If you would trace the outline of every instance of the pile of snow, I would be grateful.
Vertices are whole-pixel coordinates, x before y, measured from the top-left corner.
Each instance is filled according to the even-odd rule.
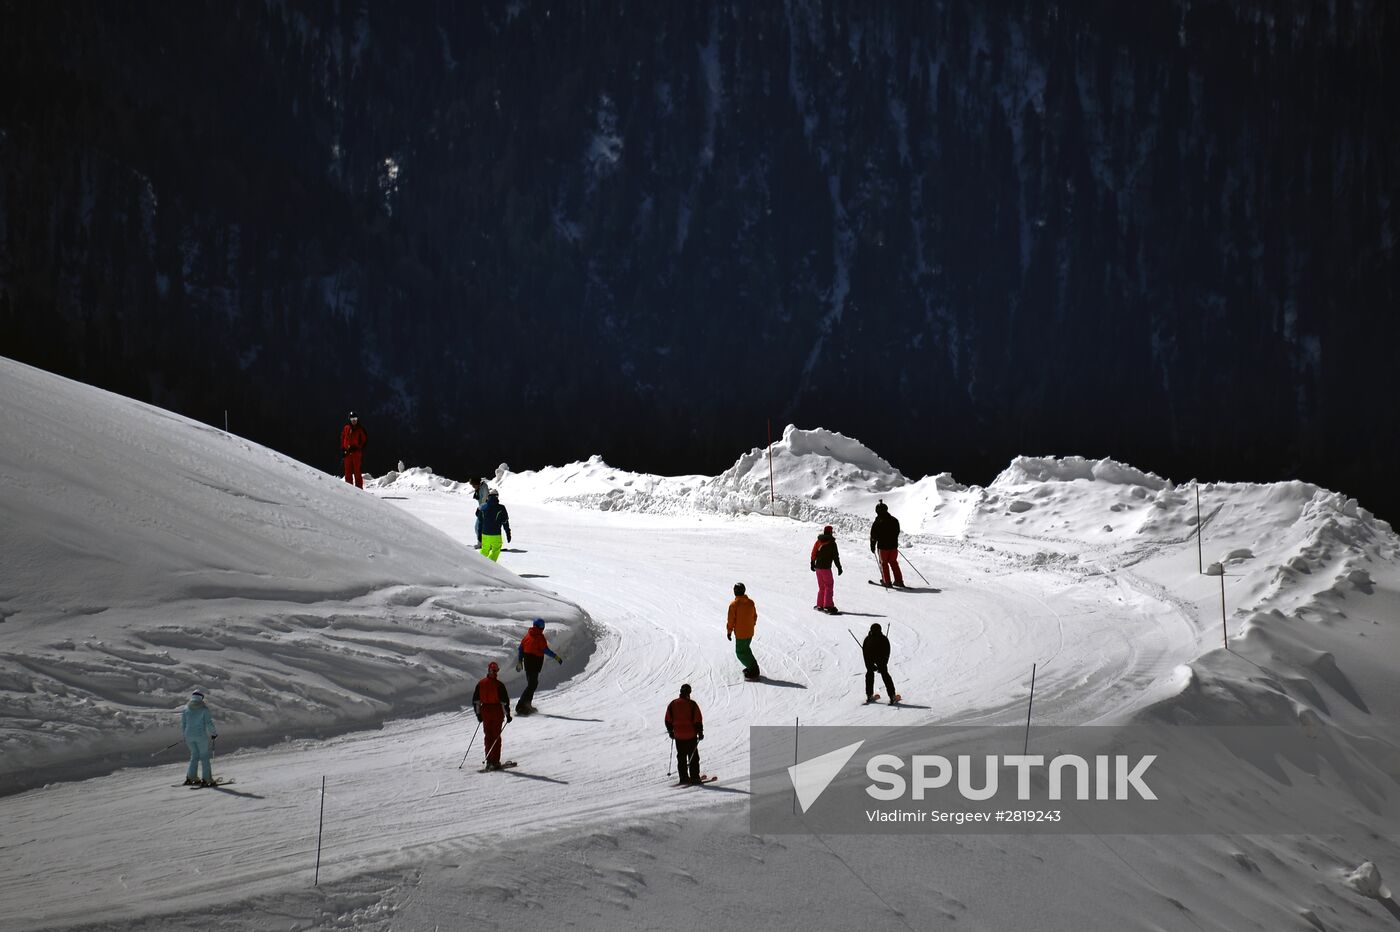
[[[583,462],[517,473],[502,465],[494,478],[504,500],[538,503],[564,503],[597,510],[672,515],[741,515],[755,513],[781,516],[817,524],[833,524],[853,532],[880,500],[894,507],[908,505],[920,512],[934,508],[946,493],[963,490],[947,473],[912,483],[890,463],[853,438],[825,429],[804,430],[790,424],[771,448],[765,447],[752,449],[717,477],[691,475],[668,477],[637,473],[612,467],[596,455]]]
[[[0,789],[7,790],[78,772],[96,772],[149,755],[177,738],[178,711],[193,686],[203,687],[218,706],[222,733],[242,743],[369,722],[462,698],[490,655],[499,657],[532,616],[577,627],[584,617],[578,607],[534,588],[386,502],[251,442],[196,422],[6,360],[0,360],[0,486],[4,489],[0,544]]]
[[[992,483],[992,487],[1011,487],[1034,483],[1085,481],[1138,486],[1155,491],[1164,488],[1169,483],[1157,476],[1107,458],[1094,461],[1078,456],[1058,458],[1018,456]]]
[[[535,502],[568,502],[602,510],[668,510],[664,507],[647,508],[639,503],[686,500],[704,480],[699,476],[660,477],[615,468],[604,462],[601,456],[594,455],[586,461],[559,467],[548,467],[535,471],[513,472],[504,463],[489,480],[501,493],[503,500]]]
[[[1391,899],[1391,894],[1384,885],[1379,870],[1373,862],[1368,861],[1361,864],[1345,878],[1345,884],[1360,895],[1374,899]]]
[[[435,474],[431,468],[423,467],[415,467],[402,470],[392,470],[378,477],[364,476],[366,489],[373,490],[420,491],[440,491],[452,493],[459,492],[465,489],[470,493],[470,484],[465,481],[455,481]]]
[[[853,492],[862,494],[886,492],[907,485],[908,481],[898,470],[859,441],[830,430],[804,430],[788,424],[779,441],[771,446],[771,476],[776,493],[785,498],[803,498],[818,502],[828,499],[842,500]],[[717,484],[745,494],[767,499],[770,489],[770,448],[752,449],[717,478]]]

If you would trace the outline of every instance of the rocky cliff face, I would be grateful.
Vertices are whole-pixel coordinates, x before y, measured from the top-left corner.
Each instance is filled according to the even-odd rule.
[[[331,468],[344,409],[359,409],[372,433],[371,470],[399,458],[461,471],[603,453],[612,461],[650,470],[714,471],[763,437],[764,420],[818,424],[859,436],[910,473],[940,470],[983,481],[1017,453],[1109,454],[1178,478],[1304,478],[1342,489],[1383,513],[1398,506],[1382,468],[1400,420],[1390,402],[1400,273],[1395,253],[1400,80],[1385,51],[1400,46],[1400,11],[1382,1],[1103,4],[934,2],[881,10],[864,3],[633,4],[280,2],[186,3],[137,10],[105,4],[11,4],[0,51],[0,333],[5,353],[219,423]]]

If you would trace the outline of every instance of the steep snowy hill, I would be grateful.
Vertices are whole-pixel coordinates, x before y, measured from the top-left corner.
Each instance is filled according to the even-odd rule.
[[[574,626],[584,617],[578,609],[485,561],[386,502],[250,442],[164,411],[0,359],[0,492],[0,791],[141,759],[170,741],[175,713],[195,684],[223,695],[225,740],[247,741],[371,722],[462,696],[465,677],[485,655],[503,653],[501,631],[535,615]]]

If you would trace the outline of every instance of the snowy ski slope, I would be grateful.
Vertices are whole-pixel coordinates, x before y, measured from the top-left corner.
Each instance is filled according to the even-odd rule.
[[[1225,563],[1230,651],[1221,650],[1220,579],[1198,574],[1194,490],[1110,461],[1021,457],[987,488],[962,486],[946,475],[911,481],[850,437],[789,428],[773,451],[778,500],[769,504],[767,457],[753,450],[720,477],[653,477],[616,470],[599,460],[495,476],[516,535],[497,567],[470,553],[472,499],[463,486],[420,469],[382,477],[362,493],[224,433],[7,362],[0,364],[5,444],[0,696],[6,772],[16,784],[47,784],[0,798],[0,928],[497,928],[517,925],[702,929],[742,923],[770,928],[1004,928],[1033,920],[1041,928],[1390,928],[1385,908],[1345,888],[1342,878],[1366,858],[1400,871],[1392,838],[1363,849],[1342,838],[760,838],[746,831],[748,725],[1013,723],[1022,720],[1034,662],[1037,722],[1276,721],[1313,715],[1395,748],[1400,546],[1390,528],[1344,497],[1302,483],[1201,485],[1206,561]],[[538,716],[514,721],[503,740],[516,771],[479,775],[480,738],[462,763],[475,722],[459,708],[489,656],[504,660],[533,614],[543,614],[568,663],[546,666]],[[236,781],[217,791],[172,787],[184,775],[171,712],[194,684],[205,687],[223,735],[215,771]],[[704,769],[722,778],[708,790],[672,790],[662,709],[686,681],[705,711]],[[905,524],[912,593],[866,585],[878,573],[863,536],[880,497]],[[859,638],[872,621],[889,627],[903,708],[861,705]],[[770,682],[744,683],[723,625],[733,582],[745,582],[761,616],[753,648]],[[836,582],[837,617],[815,613],[807,553],[822,522],[836,524],[846,571]],[[1317,804],[1359,820],[1348,786],[1322,783]],[[311,889],[322,776],[327,785],[320,887]]]

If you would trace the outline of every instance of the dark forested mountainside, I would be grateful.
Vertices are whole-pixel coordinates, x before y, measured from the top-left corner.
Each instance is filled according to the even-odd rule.
[[[910,473],[949,469],[965,481],[985,481],[1015,453],[1109,455],[1179,478],[1308,479],[1348,492],[1389,518],[1400,516],[1388,472],[1400,416],[1392,402],[1396,323],[1397,68],[1400,7],[1384,2],[975,3],[551,3],[191,2],[0,4],[0,352],[217,423],[331,469],[344,410],[356,407],[372,434],[366,467],[379,472],[399,457],[452,473],[604,454],[611,462],[654,471],[716,471],[763,438],[764,419],[830,427],[859,437]]]

